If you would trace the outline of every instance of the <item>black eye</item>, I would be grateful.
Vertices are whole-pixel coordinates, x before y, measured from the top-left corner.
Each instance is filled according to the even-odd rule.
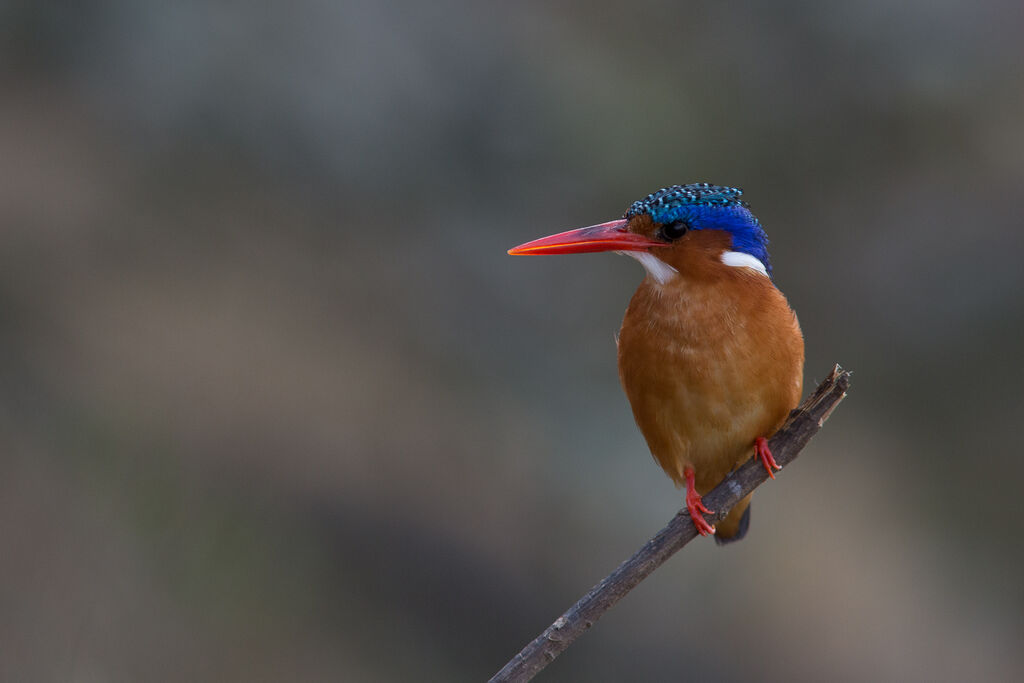
[[[688,228],[687,224],[683,221],[678,221],[666,224],[662,226],[660,233],[663,238],[669,241],[673,241],[679,238],[685,234]]]

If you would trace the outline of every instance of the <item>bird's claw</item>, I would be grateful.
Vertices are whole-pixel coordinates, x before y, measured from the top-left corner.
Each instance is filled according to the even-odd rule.
[[[696,490],[694,481],[695,477],[694,471],[689,467],[684,471],[687,481],[686,504],[694,526],[700,535],[705,536],[714,534],[716,530],[715,526],[709,523],[703,516],[703,514],[713,514],[713,511],[708,508],[703,504],[701,496]]]
[[[771,479],[775,479],[773,470],[781,470],[781,467],[775,460],[768,445],[767,440],[763,437],[757,437],[755,441],[755,453],[760,459]]]
[[[692,506],[688,504],[689,512],[693,523],[696,529],[701,536],[713,535],[716,531],[715,526],[707,522],[699,510],[696,506]],[[711,510],[705,510],[706,513],[710,514]]]

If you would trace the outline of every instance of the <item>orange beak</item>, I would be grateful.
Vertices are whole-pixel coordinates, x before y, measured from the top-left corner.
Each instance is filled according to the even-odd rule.
[[[651,247],[669,246],[663,242],[627,231],[627,220],[621,219],[568,231],[545,237],[522,244],[507,251],[511,255],[537,255],[587,253],[609,251],[642,251]]]

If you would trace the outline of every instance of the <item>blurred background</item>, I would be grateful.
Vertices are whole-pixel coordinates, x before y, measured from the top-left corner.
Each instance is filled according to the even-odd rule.
[[[741,186],[772,239],[776,280],[800,315],[808,350],[805,385],[811,389],[837,361],[854,372],[852,393],[798,463],[757,493],[748,539],[725,549],[699,541],[675,556],[542,674],[542,681],[1019,680],[1024,676],[1024,514],[1020,500],[1024,309],[1024,13],[1019,2],[695,3],[391,1],[221,3],[110,0],[0,3],[0,606],[0,679],[7,681],[482,681],[666,522],[683,500],[650,457],[617,382],[613,336],[642,269],[616,256],[508,258],[506,248],[538,236],[619,217],[632,201],[668,184],[704,181]]]

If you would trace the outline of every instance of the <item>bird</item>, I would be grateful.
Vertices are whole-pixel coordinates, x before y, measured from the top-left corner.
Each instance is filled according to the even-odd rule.
[[[534,255],[615,252],[637,259],[646,275],[631,299],[616,338],[619,376],[637,424],[655,460],[678,488],[686,487],[685,504],[694,525],[702,536],[713,535],[719,545],[742,539],[749,529],[750,495],[739,501],[715,527],[703,515],[714,514],[701,499],[737,467],[756,454],[772,479],[779,468],[766,441],[778,430],[802,397],[804,342],[797,316],[775,283],[765,231],[738,188],[702,183],[666,186],[631,204],[622,218],[529,241],[507,251],[512,255]]]

